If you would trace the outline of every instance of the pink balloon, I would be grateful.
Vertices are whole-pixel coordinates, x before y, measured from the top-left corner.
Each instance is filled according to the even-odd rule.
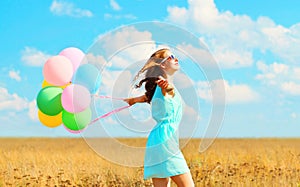
[[[91,96],[89,90],[85,87],[81,85],[75,84],[73,84],[68,86],[63,90],[61,98],[63,108],[67,111],[71,113],[76,113],[84,111],[87,107],[89,107],[91,100]]]
[[[44,79],[49,83],[55,86],[61,86],[65,85],[71,81],[73,74],[73,67],[71,62],[70,61],[70,60],[63,56],[54,56],[50,58],[49,58],[44,65],[43,70]]]
[[[79,49],[74,47],[68,47],[70,48],[66,48],[59,53],[59,55],[61,55],[67,57],[71,62],[73,66],[73,72],[75,72],[83,59],[84,59],[85,54]]]

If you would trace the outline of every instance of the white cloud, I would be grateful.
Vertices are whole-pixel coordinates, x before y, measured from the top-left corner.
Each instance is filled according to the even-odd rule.
[[[188,17],[185,16],[188,14],[188,10],[186,8],[176,7],[168,7],[167,10],[169,13],[169,19],[173,21],[176,20],[177,20],[177,23],[181,24],[185,24],[187,21]]]
[[[120,5],[114,0],[110,0],[110,5],[113,9],[114,10],[118,11],[122,9],[122,7],[120,7]]]
[[[282,91],[288,94],[293,95],[300,95],[300,86],[299,82],[300,78],[299,71],[300,73],[300,68],[291,66],[288,65],[275,62],[272,64],[268,65],[261,61],[257,62],[257,67],[260,72],[261,70],[261,73],[256,75],[256,79],[261,81],[264,84],[269,86],[276,87]]]
[[[169,15],[167,19],[174,22],[178,23],[178,19],[180,24],[196,30],[198,32],[204,35],[206,43],[209,45],[211,50],[215,57],[222,67],[227,68],[235,68],[249,66],[253,63],[251,50],[249,52],[249,43],[248,43],[251,32],[246,32],[247,29],[253,25],[252,21],[249,17],[245,16],[234,16],[231,12],[227,11],[222,13],[218,10],[213,0],[200,0],[196,1],[189,0],[189,8],[169,7],[168,8]],[[178,18],[178,17],[179,13],[183,19]],[[247,45],[243,44],[247,43]]]
[[[266,17],[259,17],[256,21],[246,15],[236,15],[229,11],[224,11],[222,12],[218,10],[213,0],[188,0],[188,8],[172,6],[167,9],[169,14],[166,19],[169,21],[194,30],[202,35],[214,55],[222,67],[227,68],[249,67],[254,63],[253,56],[254,50],[258,50],[263,53],[268,50],[275,55],[280,57],[287,63],[295,64],[295,63],[299,62],[300,56],[300,28],[299,24],[287,28],[275,24],[274,21]]]
[[[137,17],[131,14],[123,14],[119,15],[106,13],[105,15],[104,13],[104,18],[108,20],[111,19],[117,19],[115,20],[123,19],[132,20],[136,20],[137,18]]]
[[[102,74],[102,84],[100,88],[101,92],[102,93],[112,96],[112,95],[120,97],[125,97],[127,96],[130,89],[132,77],[132,74],[128,71],[103,71]]]
[[[149,51],[147,46],[150,46],[150,48],[155,44],[153,40],[152,39],[152,33],[151,33],[147,31],[138,31],[135,27],[131,26],[132,27],[127,27],[122,29],[117,32],[113,32],[108,34],[103,38],[103,35],[99,35],[98,37],[101,41],[102,49],[105,50],[106,54],[113,54],[122,49],[123,54],[125,50],[133,49],[130,53],[131,57],[135,57],[135,60],[142,58],[143,60],[145,57],[145,53]],[[139,46],[135,46],[132,44],[137,44],[135,43],[139,43]],[[146,51],[144,47],[145,45],[146,47]],[[144,41],[144,46],[141,44],[143,44]],[[135,51],[138,50],[139,48],[139,51]],[[138,53],[141,52],[143,53]]]
[[[186,112],[187,116],[191,116],[189,117],[194,116],[195,118],[195,116],[199,117],[200,120],[200,116],[199,116],[197,111],[196,113],[196,111],[193,107],[186,105],[184,106],[184,110],[186,110],[185,114]]]
[[[226,104],[232,104],[247,103],[255,101],[259,99],[259,94],[257,93],[253,90],[249,86],[245,84],[235,85],[231,85],[225,80],[215,80],[211,82],[210,83],[206,81],[199,81],[197,84],[198,93],[199,97],[210,102],[221,103],[223,98],[224,92],[225,90],[225,96]],[[213,99],[213,92],[215,96]]]
[[[260,80],[267,84],[271,85],[275,85],[278,83],[277,80],[279,76],[282,78],[288,76],[289,74],[289,68],[288,66],[284,64],[280,64],[276,62],[268,66],[269,65],[264,64],[264,62],[258,60],[257,65],[258,70],[262,71],[262,74],[258,74],[256,77],[256,79]]]
[[[0,87],[0,111],[22,111],[28,108],[29,104],[28,100],[25,98],[23,98],[14,93],[15,94],[10,94],[6,88]]]
[[[103,35],[99,35],[95,43],[96,48],[97,50],[93,53],[98,53],[99,47],[104,54],[100,54],[110,57],[106,67],[105,71],[118,71],[122,70],[125,71],[129,71],[133,74],[136,74],[145,63],[152,53],[156,51],[160,46],[156,46],[155,42],[152,39],[152,34],[147,31],[140,31],[133,27],[128,27],[121,29],[117,32],[113,32],[108,34],[104,36]],[[105,58],[101,57],[104,58],[100,61],[105,61]],[[93,54],[93,56],[98,56],[95,54]]]
[[[296,119],[297,118],[297,114],[294,112],[290,114],[291,118]]]
[[[198,59],[202,60],[196,63],[205,66],[212,66],[217,65],[214,59],[213,58],[212,54],[205,48],[195,47],[190,44],[181,44],[176,46],[178,49],[182,49],[183,51],[187,52],[189,56],[196,58],[193,60],[200,60]],[[199,42],[201,42],[200,39]],[[200,45],[201,47],[201,44]]]
[[[220,62],[220,66],[224,68],[234,68],[247,67],[252,65],[253,61],[252,54],[250,51],[244,50],[233,50],[224,45],[225,46],[215,46],[214,51],[214,55],[216,59]]]
[[[181,89],[183,89],[188,88],[193,86],[194,82],[194,81],[189,78],[190,77],[185,74],[186,73],[181,72],[177,72],[175,76],[174,77],[174,83],[176,86],[176,88],[180,90]]]
[[[17,71],[11,70],[9,72],[9,76],[10,78],[15,80],[19,82],[21,81],[20,72],[21,71]]]
[[[185,104],[183,99],[183,114],[180,127],[179,126],[179,131],[180,137],[190,138],[194,135],[195,131],[198,127],[199,123],[198,125],[199,120],[201,120],[200,112],[195,109],[195,108]]]
[[[99,69],[106,65],[106,66],[108,65],[107,62],[104,57],[100,55],[96,55],[92,53],[87,53],[89,54],[86,54],[87,63],[92,64],[99,68]]]
[[[292,95],[300,95],[300,84],[298,84],[294,82],[283,82],[281,85],[281,89],[285,92]]]
[[[282,58],[282,60],[283,60],[292,64],[296,64],[299,63],[300,56],[299,52],[300,48],[300,36],[295,35],[293,30],[297,30],[296,29],[283,27],[283,26],[278,25],[270,28],[263,28],[262,31],[266,36],[270,45],[269,49],[275,54],[276,54]]]
[[[50,55],[45,53],[36,49],[37,48],[29,47],[25,47],[25,49],[21,51],[22,56],[21,59],[24,64],[31,66],[43,66],[46,61],[52,56]]]
[[[38,117],[37,113],[38,115],[38,110],[36,102],[36,100],[32,100],[34,101],[29,102],[28,107],[28,116],[29,116],[31,120],[36,121],[38,121]]]
[[[92,17],[93,15],[93,14],[90,10],[86,10],[78,8],[72,3],[62,1],[58,1],[54,0],[51,5],[50,10],[53,14],[60,16],[67,15],[65,16],[78,17]]]
[[[19,95],[15,93],[11,94],[6,88],[2,87],[0,87],[0,110],[3,115],[3,117],[6,116],[7,120],[15,118],[19,118],[20,115],[24,115],[29,117],[32,121],[38,121],[37,114],[37,107],[36,102],[35,100],[31,101],[28,101],[27,98],[20,97]]]

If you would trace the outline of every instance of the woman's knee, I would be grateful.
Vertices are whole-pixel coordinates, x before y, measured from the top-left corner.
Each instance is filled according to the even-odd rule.
[[[152,180],[154,187],[168,187],[169,182],[169,178],[152,178]]]

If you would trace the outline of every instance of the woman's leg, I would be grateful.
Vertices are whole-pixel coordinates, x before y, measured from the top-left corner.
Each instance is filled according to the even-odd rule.
[[[152,178],[152,180],[154,187],[168,187],[169,185],[168,186],[169,180],[169,178]]]
[[[187,173],[174,176],[171,177],[171,179],[175,182],[178,187],[194,187],[194,183],[191,175],[190,172]]]

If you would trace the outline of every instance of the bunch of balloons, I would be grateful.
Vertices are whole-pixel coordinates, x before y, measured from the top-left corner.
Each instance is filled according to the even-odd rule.
[[[37,96],[38,116],[41,123],[46,126],[51,128],[59,126],[62,124],[69,132],[78,133],[82,131],[91,122],[92,114],[90,107],[91,99],[91,94],[94,94],[98,89],[101,82],[98,69],[91,64],[86,63],[82,63],[84,59],[85,55],[80,49],[74,47],[70,47],[63,50],[58,55],[49,58],[44,65],[43,70],[44,81],[43,82],[42,87]]]

